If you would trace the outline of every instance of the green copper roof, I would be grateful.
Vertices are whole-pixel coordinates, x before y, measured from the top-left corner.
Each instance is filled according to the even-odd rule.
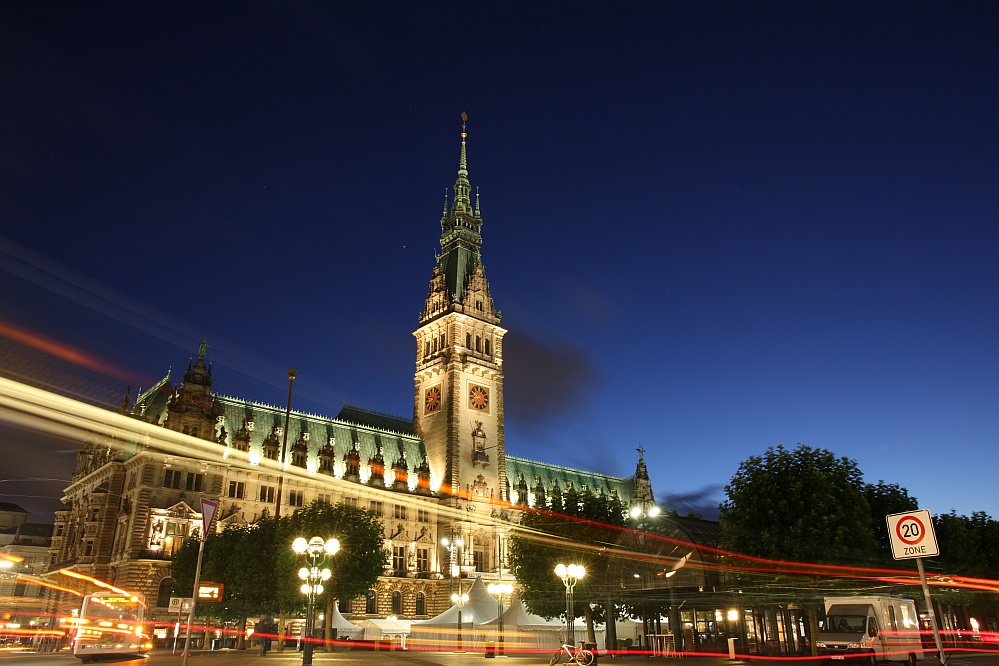
[[[515,489],[521,475],[522,475],[532,493],[540,480],[549,497],[553,486],[556,482],[563,494],[570,483],[577,491],[581,491],[584,486],[596,494],[602,491],[609,495],[616,492],[623,504],[629,505],[633,497],[633,479],[617,477],[545,463],[508,455],[506,455],[506,476],[511,488]]]

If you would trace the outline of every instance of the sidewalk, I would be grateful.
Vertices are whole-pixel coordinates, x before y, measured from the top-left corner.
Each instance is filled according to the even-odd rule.
[[[520,653],[489,658],[482,652],[457,652],[425,651],[416,649],[380,651],[354,649],[346,652],[332,652],[316,651],[313,655],[314,664],[327,666],[361,664],[397,662],[398,666],[467,666],[471,663],[478,663],[482,666],[501,666],[505,661],[514,666],[547,666],[551,655],[547,653]],[[287,649],[283,652],[271,651],[265,656],[260,655],[259,650],[236,650],[192,651],[189,663],[199,666],[231,666],[239,665],[256,666],[301,664],[302,653],[292,649]],[[600,656],[596,666],[740,666],[750,664],[761,666],[775,662],[768,660],[731,660],[724,656],[686,656],[682,658],[641,655],[623,655],[614,657]],[[182,663],[181,654],[174,655],[168,650],[155,650],[150,655],[151,666],[175,666]]]

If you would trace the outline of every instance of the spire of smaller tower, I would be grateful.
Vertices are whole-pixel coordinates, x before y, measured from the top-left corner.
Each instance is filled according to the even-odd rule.
[[[480,188],[476,187],[475,211],[475,216],[480,218],[480,196],[479,189]]]
[[[444,197],[443,216],[446,217],[448,213],[448,190],[449,189],[445,188],[444,193]]]

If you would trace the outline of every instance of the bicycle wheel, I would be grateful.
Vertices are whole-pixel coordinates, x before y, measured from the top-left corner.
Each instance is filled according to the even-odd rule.
[[[560,662],[563,655],[563,650],[560,650],[553,655],[550,660],[549,666],[554,666]]]
[[[594,661],[595,656],[593,652],[589,650],[583,649],[578,652],[576,656],[576,663],[580,666],[590,666]]]

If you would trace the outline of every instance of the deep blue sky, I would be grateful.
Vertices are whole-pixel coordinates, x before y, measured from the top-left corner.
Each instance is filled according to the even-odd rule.
[[[469,178],[481,191],[486,272],[506,328],[507,449],[513,454],[623,475],[633,473],[639,444],[645,447],[656,496],[679,509],[716,505],[741,461],[779,444],[821,447],[857,461],[867,480],[899,483],[933,512],[999,512],[993,484],[999,456],[999,284],[999,5],[993,2],[653,2],[2,3],[0,18],[0,320],[53,338],[125,371],[116,375],[58,370],[59,363],[7,341],[5,363],[61,378],[64,389],[118,402],[126,383],[147,387],[173,365],[175,379],[204,337],[219,392],[281,405],[286,397],[285,367],[296,365],[295,407],[333,416],[346,402],[407,417],[412,412],[415,328],[434,262],[444,190],[455,182],[461,111],[468,112]],[[0,477],[52,476],[73,462],[68,453],[45,457],[45,473],[17,462]],[[2,445],[20,452],[17,436]]]

